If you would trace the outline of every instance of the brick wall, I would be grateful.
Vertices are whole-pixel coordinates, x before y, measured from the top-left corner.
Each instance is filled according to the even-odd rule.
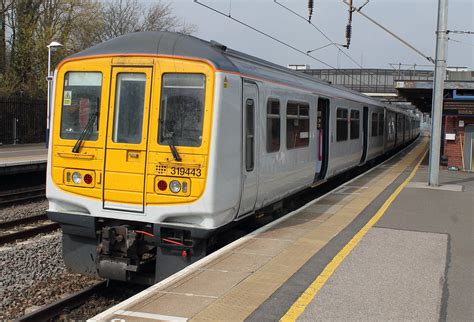
[[[464,134],[464,127],[459,127],[458,125],[460,120],[464,120],[465,126],[473,122],[473,118],[465,118],[454,116],[444,116],[443,123],[445,131],[444,133],[455,133],[457,138],[453,141],[444,139],[444,149],[443,154],[448,157],[448,166],[455,166],[463,170],[463,160]]]

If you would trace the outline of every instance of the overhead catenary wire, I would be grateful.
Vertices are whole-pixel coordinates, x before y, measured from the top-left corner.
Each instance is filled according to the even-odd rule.
[[[348,54],[339,47],[346,47],[346,45],[341,45],[335,42],[328,36],[319,28],[314,24],[311,22],[306,20],[306,18],[301,15],[290,8],[280,3],[276,0],[274,0],[274,4],[275,3],[281,7],[295,15],[301,19],[307,22],[325,38],[334,46],[338,49],[339,53],[341,53],[345,56],[357,66],[362,69],[364,69],[363,65],[359,63]],[[369,73],[368,75],[377,83],[380,83],[378,79],[373,75]],[[323,48],[318,48],[321,49]]]
[[[450,38],[448,38],[448,40],[454,42],[470,46],[474,47],[474,44],[469,43],[465,42]]]
[[[327,44],[323,46],[310,50],[307,51],[307,53],[313,52],[319,50],[323,49],[332,45],[334,44],[330,43],[328,44]]]
[[[359,8],[357,8],[353,6],[346,0],[342,0],[345,4],[349,6],[353,11],[358,13],[362,16],[382,29],[393,37],[395,38],[414,51],[429,61],[434,64],[435,62],[433,58],[429,56],[426,55],[409,43],[396,34],[367,15],[362,12],[361,10],[363,6]]]
[[[310,58],[332,69],[337,69],[337,68],[309,54],[298,48],[279,39],[244,22],[234,17],[230,16],[223,12],[217,9],[203,3],[198,0],[194,0],[195,3],[200,5],[210,10],[236,22],[250,29],[283,45]],[[341,73],[358,82],[361,83],[360,80],[353,77],[349,74],[342,72]]]
[[[470,31],[454,30],[448,30],[446,31],[449,35],[449,33],[457,34],[461,34],[474,35],[474,31]]]

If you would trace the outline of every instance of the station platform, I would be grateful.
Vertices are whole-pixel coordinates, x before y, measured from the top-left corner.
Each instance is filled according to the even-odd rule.
[[[440,177],[442,185],[435,189],[426,187],[428,138],[420,138],[414,144],[384,163],[301,208],[236,241],[123,302],[92,318],[91,321],[202,321],[206,320],[229,321],[259,321],[380,320],[472,320],[474,303],[474,242],[473,226],[474,174],[441,170]]]
[[[38,144],[26,144],[18,145],[0,146],[0,175],[5,174],[13,174],[23,172],[28,172],[47,168],[46,167],[48,150],[45,147],[45,143]]]

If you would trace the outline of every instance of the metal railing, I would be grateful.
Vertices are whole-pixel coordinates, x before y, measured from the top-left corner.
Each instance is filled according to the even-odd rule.
[[[46,100],[33,99],[17,97],[0,97],[0,144],[6,145],[11,144],[40,143],[45,142],[46,124]]]
[[[428,70],[413,70],[391,69],[309,69],[300,71],[310,75],[330,82],[333,84],[341,85],[360,92],[379,93],[397,93],[394,85],[396,81],[405,80],[433,80],[433,72]]]

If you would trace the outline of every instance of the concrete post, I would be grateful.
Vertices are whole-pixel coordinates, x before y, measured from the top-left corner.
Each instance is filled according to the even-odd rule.
[[[432,102],[432,109],[431,113],[432,119],[429,161],[429,175],[428,184],[435,187],[439,185],[440,145],[441,145],[441,130],[443,103],[444,82],[445,80],[446,70],[447,36],[447,26],[448,4],[448,0],[438,0],[438,18],[437,31],[436,52]]]

